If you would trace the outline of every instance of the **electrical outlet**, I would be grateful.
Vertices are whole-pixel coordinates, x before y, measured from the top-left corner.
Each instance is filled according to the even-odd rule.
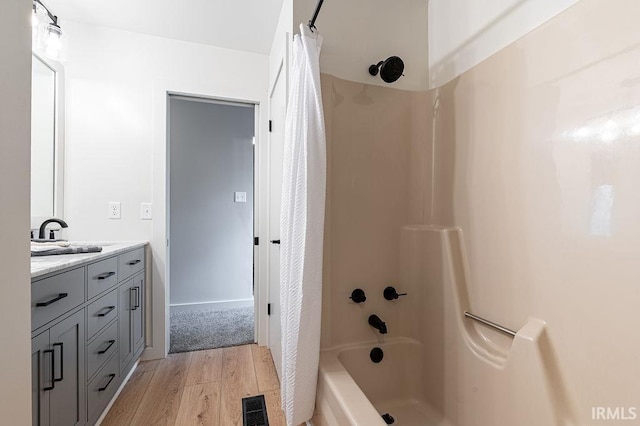
[[[141,203],[140,217],[144,220],[148,220],[152,219],[152,204],[150,203]]]
[[[247,193],[245,192],[235,192],[234,195],[234,199],[236,203],[246,203],[247,201]]]
[[[119,202],[109,202],[108,205],[108,218],[111,219],[120,219],[121,217],[121,203]]]

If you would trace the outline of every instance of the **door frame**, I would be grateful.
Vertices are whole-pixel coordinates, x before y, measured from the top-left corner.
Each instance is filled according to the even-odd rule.
[[[269,120],[273,119],[271,110],[272,106],[271,101],[276,89],[277,85],[281,80],[279,79],[284,79],[285,98],[289,97],[288,96],[288,86],[286,66],[286,57],[283,56],[280,60],[273,81],[270,85],[268,101],[269,115]],[[267,219],[265,226],[266,233],[270,232],[270,205],[272,201],[272,196],[270,186],[272,172],[271,167],[272,144],[271,142],[272,134],[270,131],[268,139],[269,139],[267,158],[267,169],[268,169],[266,185],[265,187],[268,194],[268,203],[266,207],[265,215]],[[272,319],[267,316],[266,339],[266,346],[271,347],[271,336],[269,323]],[[267,275],[266,297],[267,303],[271,302],[270,298],[272,282],[269,275]],[[270,266],[269,259],[270,255],[269,248],[269,241],[265,241],[266,251],[265,256],[267,260],[267,272],[270,273]],[[286,106],[287,100],[285,99],[285,116],[286,114]],[[269,234],[268,239],[273,237]]]
[[[146,316],[146,348],[142,358],[147,359],[166,358],[169,348],[169,315],[170,287],[168,238],[169,230],[169,96],[173,95],[215,101],[220,103],[253,104],[255,108],[254,197],[254,236],[261,235],[266,194],[263,188],[266,170],[264,159],[267,150],[263,141],[267,140],[267,122],[266,115],[267,95],[266,91],[242,88],[228,89],[221,85],[206,83],[165,80],[158,79],[152,82],[153,88],[152,104],[153,112],[152,134],[153,156],[153,193],[154,215],[150,253],[146,259],[152,267],[147,269],[147,282],[146,297],[148,309]],[[266,340],[265,329],[267,325],[266,315],[267,279],[264,274],[269,272],[264,269],[262,256],[254,245],[254,268],[259,270],[254,274],[255,340],[263,346]]]
[[[272,119],[271,104],[271,99],[278,83],[280,79],[284,79],[285,103],[285,118],[287,112],[290,87],[289,75],[290,71],[291,45],[290,41],[293,40],[293,34],[287,31],[276,37],[276,41],[273,47],[270,57],[271,66],[269,72],[269,76],[268,95],[265,104],[268,110],[268,119]],[[264,264],[264,273],[261,272],[261,279],[267,284],[263,286],[265,294],[264,303],[260,308],[264,310],[264,315],[260,315],[264,318],[264,340],[260,344],[270,347],[269,324],[271,319],[267,314],[267,303],[269,303],[270,288],[272,284],[270,281],[270,260],[269,241],[264,241],[268,244],[261,244],[262,256]],[[263,196],[266,197],[263,205],[264,207],[261,222],[262,229],[265,236],[269,232],[270,218],[270,203],[273,201],[271,197],[270,186],[271,172],[270,168],[271,150],[271,143],[269,143],[265,152],[263,159],[265,165],[263,179]],[[271,133],[268,133],[268,140],[271,141]],[[278,281],[277,285],[281,285]]]

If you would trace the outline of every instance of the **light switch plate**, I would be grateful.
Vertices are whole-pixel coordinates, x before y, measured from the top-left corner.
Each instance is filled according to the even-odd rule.
[[[121,217],[121,203],[119,202],[109,202],[108,205],[108,218],[111,219],[120,219]]]
[[[247,201],[247,193],[245,192],[235,192],[234,194],[235,198],[234,198],[236,203],[246,203]]]
[[[142,220],[151,220],[152,218],[152,204],[150,203],[141,203],[140,216]]]

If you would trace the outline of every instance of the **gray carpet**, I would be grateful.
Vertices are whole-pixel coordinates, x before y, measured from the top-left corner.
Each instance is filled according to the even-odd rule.
[[[210,310],[179,312],[172,312],[170,316],[170,353],[175,353],[235,346],[254,342],[254,307],[218,310]]]

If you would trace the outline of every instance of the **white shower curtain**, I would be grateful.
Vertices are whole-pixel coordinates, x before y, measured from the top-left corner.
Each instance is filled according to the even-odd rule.
[[[320,83],[319,58],[322,37],[300,24],[300,35],[296,35],[294,41],[290,94],[288,102],[285,130],[281,216],[281,258],[280,265],[282,344],[282,367],[281,388],[282,406],[289,426],[297,425],[312,418],[314,408],[319,357],[322,290],[322,263],[326,178],[326,144]]]

